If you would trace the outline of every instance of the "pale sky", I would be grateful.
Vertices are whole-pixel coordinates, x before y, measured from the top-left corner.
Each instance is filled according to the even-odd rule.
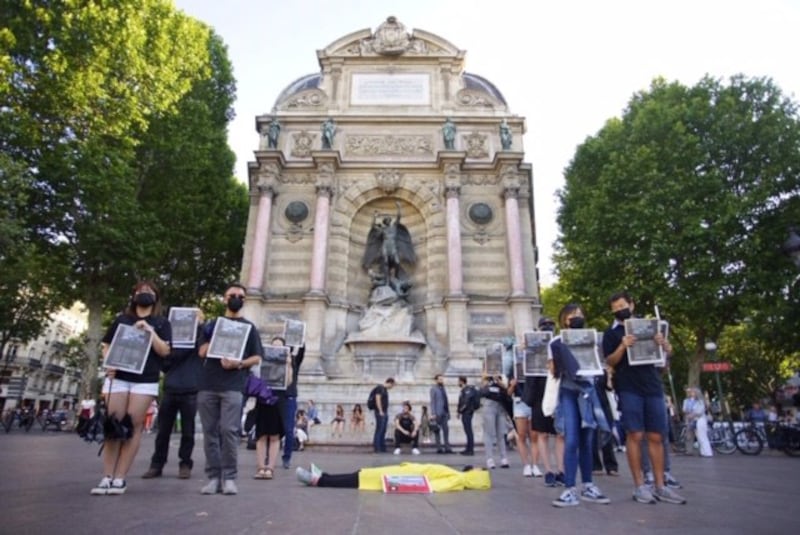
[[[237,155],[236,176],[246,183],[248,162],[259,145],[254,116],[269,113],[279,93],[297,77],[320,71],[315,52],[350,32],[375,28],[392,14],[411,31],[418,28],[440,36],[466,52],[466,70],[491,80],[504,95],[512,113],[526,118],[525,160],[533,165],[533,187],[541,283],[545,286],[555,283],[552,260],[553,243],[558,236],[555,191],[563,185],[563,172],[579,144],[596,133],[610,117],[620,116],[633,93],[647,88],[656,76],[694,86],[706,73],[723,79],[739,72],[751,77],[770,76],[784,92],[797,100],[800,93],[800,0],[556,0],[546,1],[500,0],[401,0],[176,0],[177,7],[212,26],[227,44],[237,83],[236,117],[230,126],[229,143]]]

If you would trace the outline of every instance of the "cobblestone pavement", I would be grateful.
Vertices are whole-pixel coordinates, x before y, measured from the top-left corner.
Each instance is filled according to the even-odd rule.
[[[1,534],[37,533],[112,533],[201,533],[361,535],[389,533],[468,534],[507,533],[565,534],[578,533],[706,533],[797,533],[800,498],[800,460],[770,451],[756,458],[736,454],[709,459],[675,456],[672,470],[685,486],[680,492],[689,500],[687,505],[641,505],[631,500],[632,484],[624,458],[620,454],[621,477],[595,476],[595,481],[613,502],[609,505],[585,504],[562,510],[550,506],[561,490],[544,487],[542,478],[524,478],[517,453],[511,451],[511,468],[492,470],[493,488],[489,491],[470,491],[429,495],[389,495],[345,489],[306,488],[296,481],[293,467],[314,462],[329,472],[351,472],[361,467],[396,463],[404,460],[445,463],[460,467],[467,463],[482,464],[483,456],[466,457],[425,452],[419,457],[370,454],[345,447],[337,451],[310,448],[294,454],[292,470],[277,469],[274,480],[254,480],[255,454],[241,446],[239,461],[239,496],[205,496],[198,494],[204,480],[202,438],[199,434],[195,451],[195,470],[190,480],[178,480],[176,458],[178,435],[173,435],[169,462],[161,479],[143,480],[139,476],[147,469],[155,435],[146,435],[128,480],[128,492],[123,496],[89,496],[89,490],[102,476],[97,444],[87,444],[71,433],[32,431],[28,434],[13,431],[0,437],[0,503],[2,507]]]

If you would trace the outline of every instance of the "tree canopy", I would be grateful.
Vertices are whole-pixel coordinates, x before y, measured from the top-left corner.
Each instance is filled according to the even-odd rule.
[[[232,177],[234,158],[225,141],[235,95],[235,82],[224,44],[208,27],[177,10],[169,0],[26,0],[21,2],[0,0],[0,148],[10,159],[0,161],[4,168],[12,161],[21,168],[19,174],[24,194],[17,196],[14,213],[18,225],[30,229],[32,242],[47,256],[49,265],[66,267],[61,277],[48,279],[68,302],[79,298],[89,308],[89,375],[96,367],[103,310],[120,310],[137,278],[155,279],[175,304],[194,304],[238,272],[247,210],[247,190]]]
[[[655,304],[677,333],[685,333],[682,342],[690,359],[688,383],[697,386],[707,340],[718,340],[725,328],[747,321],[795,337],[796,325],[783,323],[787,313],[798,308],[789,289],[797,274],[780,249],[788,228],[800,212],[800,124],[796,105],[769,79],[735,76],[726,82],[707,76],[692,87],[656,78],[649,89],[633,95],[621,118],[611,118],[599,132],[582,143],[565,172],[566,184],[559,193],[561,204],[557,217],[561,235],[557,244],[556,266],[566,294],[585,304],[590,315],[608,315],[608,296],[616,290],[627,289],[635,296],[637,313],[651,314]],[[764,339],[767,348],[779,338]]]

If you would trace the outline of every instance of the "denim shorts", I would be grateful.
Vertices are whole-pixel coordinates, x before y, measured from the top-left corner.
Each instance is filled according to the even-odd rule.
[[[639,432],[643,431],[662,434],[666,426],[666,407],[664,395],[652,396],[644,396],[630,391],[620,391],[618,394],[622,425],[626,432]]]
[[[159,383],[135,383],[115,378],[112,383],[110,379],[106,376],[102,389],[102,394],[115,393],[127,393],[154,396],[158,396],[159,388]]]
[[[532,411],[531,407],[518,398],[514,398],[513,409],[513,414],[514,418],[522,418],[531,419],[532,415]]]

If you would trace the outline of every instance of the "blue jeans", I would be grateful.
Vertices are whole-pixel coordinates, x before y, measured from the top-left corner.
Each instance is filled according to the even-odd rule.
[[[287,397],[280,401],[281,404],[280,409],[284,432],[284,442],[282,460],[286,463],[290,462],[294,446],[295,425],[296,419],[297,401],[295,397]]]
[[[209,479],[236,479],[237,473],[238,450],[240,441],[240,429],[241,425],[240,416],[242,408],[242,393],[238,391],[213,391],[205,390],[198,392],[197,399],[198,410],[203,428],[204,449],[206,460],[206,474]]]
[[[388,419],[388,415],[385,413],[381,416],[377,410],[374,411],[376,426],[373,441],[373,450],[378,453],[387,451],[385,441]]]
[[[559,391],[559,409],[563,418],[565,447],[564,456],[564,474],[565,486],[568,488],[576,486],[576,479],[578,467],[580,467],[582,482],[587,483],[592,482],[593,457],[592,449],[594,429],[589,427],[582,427],[581,417],[578,406],[578,398],[580,392],[573,390],[562,388]]]

